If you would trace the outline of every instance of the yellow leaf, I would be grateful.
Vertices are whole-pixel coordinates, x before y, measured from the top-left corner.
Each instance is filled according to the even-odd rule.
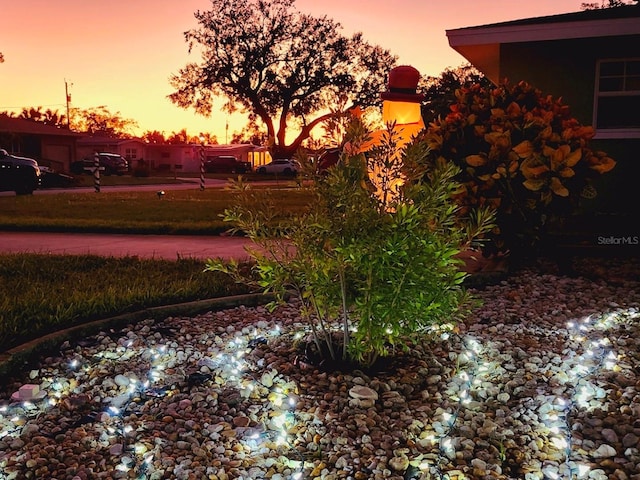
[[[466,157],[466,160],[467,164],[476,167],[486,165],[487,161],[487,158],[481,155],[471,155]]]
[[[498,173],[493,173],[491,177],[496,180],[500,179],[501,175]]]
[[[484,175],[480,175],[478,178],[479,180],[486,181],[490,179],[491,177],[491,175],[490,174],[486,174]]]
[[[570,194],[569,193],[568,189],[564,186],[558,177],[553,177],[551,180],[550,189],[557,195],[562,197],[566,197]]]
[[[549,168],[545,165],[540,163],[540,161],[534,157],[530,157],[521,164],[521,170],[524,176],[529,179],[538,177],[549,171]]]
[[[533,191],[537,191],[541,189],[544,184],[544,180],[529,179],[522,183],[529,190]]]
[[[551,167],[553,171],[558,171],[563,164],[570,153],[570,145],[560,145],[558,149],[554,151],[551,157]]]
[[[567,167],[572,167],[576,165],[580,160],[582,157],[582,150],[581,148],[577,148],[576,150],[572,152],[567,156],[565,158],[565,162],[564,162]]]

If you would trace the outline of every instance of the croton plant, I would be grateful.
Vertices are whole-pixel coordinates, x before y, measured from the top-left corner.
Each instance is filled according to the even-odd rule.
[[[523,81],[513,85],[507,83],[488,88],[478,84],[456,90],[456,101],[446,116],[431,123],[423,132],[431,150],[429,162],[452,162],[462,169],[460,180],[465,187],[457,198],[465,209],[478,205],[490,205],[497,210],[497,225],[494,246],[501,250],[513,248],[522,241],[532,244],[538,240],[551,219],[562,218],[575,211],[582,198],[593,198],[596,194],[593,177],[610,171],[617,163],[603,152],[592,150],[588,144],[595,134],[592,127],[582,125],[570,115],[569,106]]]

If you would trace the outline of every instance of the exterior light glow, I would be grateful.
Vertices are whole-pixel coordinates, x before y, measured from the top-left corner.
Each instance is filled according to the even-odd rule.
[[[411,66],[405,65],[393,68],[389,73],[387,91],[380,94],[383,101],[383,109],[382,113],[385,124],[394,123],[397,125],[415,125],[422,129],[423,124],[420,109],[420,105],[425,96],[416,93],[417,88],[420,76],[418,70]]]

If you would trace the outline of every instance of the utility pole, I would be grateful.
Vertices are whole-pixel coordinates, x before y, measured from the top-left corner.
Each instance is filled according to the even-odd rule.
[[[71,97],[68,90],[68,86],[69,86],[67,81],[65,78],[65,87],[66,107],[67,127],[69,130],[70,128],[70,105]]]

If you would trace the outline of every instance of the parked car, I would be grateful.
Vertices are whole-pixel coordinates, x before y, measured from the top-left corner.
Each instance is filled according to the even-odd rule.
[[[251,171],[252,167],[250,162],[241,161],[233,156],[207,156],[205,163],[205,171],[208,173],[245,173]]]
[[[99,170],[106,175],[122,175],[129,172],[129,168],[128,161],[120,155],[112,153],[102,152],[98,153],[99,159]],[[70,168],[72,173],[78,175],[84,173],[93,173],[95,168],[95,156],[92,155],[72,163]]]
[[[70,187],[75,185],[75,181],[74,177],[56,171],[51,168],[46,166],[40,165],[39,168],[41,172],[41,188],[61,188]]]
[[[0,191],[14,191],[19,195],[32,194],[40,185],[40,170],[36,160],[29,158],[11,155],[5,149],[0,149]]]
[[[256,171],[260,174],[272,174],[293,175],[297,174],[301,167],[298,161],[291,159],[276,159],[271,162],[265,165],[259,166]]]

